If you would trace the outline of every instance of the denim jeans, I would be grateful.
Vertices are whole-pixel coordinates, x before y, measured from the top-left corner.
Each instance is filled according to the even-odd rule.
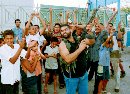
[[[84,75],[84,76],[77,78],[68,78],[64,75],[66,87],[66,94],[76,94],[76,90],[78,89],[78,94],[88,94],[88,75],[87,71]]]

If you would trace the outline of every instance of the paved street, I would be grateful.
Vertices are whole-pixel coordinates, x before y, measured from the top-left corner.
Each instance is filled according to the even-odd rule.
[[[120,91],[119,93],[115,93],[114,90],[114,79],[112,78],[110,78],[110,80],[107,86],[107,91],[111,92],[111,94],[130,94],[130,67],[129,69],[130,63],[130,48],[129,48],[125,49],[126,50],[122,53],[122,57],[124,68],[126,72],[126,76],[123,78],[121,78],[121,82]],[[89,82],[89,94],[92,94],[94,85],[94,79],[91,79],[93,80]],[[50,92],[47,94],[53,94],[53,85],[49,85],[48,91]],[[63,89],[58,89],[58,94],[65,94],[65,88]]]

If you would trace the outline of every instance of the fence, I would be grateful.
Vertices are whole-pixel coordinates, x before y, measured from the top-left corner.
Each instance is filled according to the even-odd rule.
[[[14,21],[14,20],[18,18],[20,19],[22,23],[21,22],[21,27],[24,27],[24,21],[25,23],[28,19],[30,14],[34,11],[40,11],[41,16],[45,19],[48,24],[51,20],[53,25],[54,23],[58,22],[65,21],[66,17],[66,12],[69,11],[69,19],[73,21],[74,21],[74,16],[72,15],[76,12],[73,11],[77,10],[76,13],[76,15],[77,23],[81,23],[83,24],[87,23],[88,19],[89,21],[88,17],[87,10],[83,8],[66,7],[60,6],[59,7],[55,6],[42,5],[39,7],[35,7],[19,6],[14,6],[4,5],[0,5],[0,30],[2,31],[6,29],[9,29],[15,26]],[[105,10],[105,13],[104,10],[100,9],[99,10],[97,13],[97,16],[100,20],[100,22],[104,23],[104,20],[103,19],[107,20],[108,19],[112,16],[113,12],[113,11],[109,9]],[[124,15],[126,14],[122,13],[121,16],[122,18],[121,19],[123,23],[124,27],[125,26],[126,20]],[[33,23],[35,23],[39,24],[39,22],[37,18],[34,18],[33,21]],[[50,14],[50,6],[52,9],[52,14]],[[114,23],[115,23],[115,18],[111,21]],[[50,19],[50,15],[52,15],[52,19]],[[91,14],[90,15],[91,17]]]

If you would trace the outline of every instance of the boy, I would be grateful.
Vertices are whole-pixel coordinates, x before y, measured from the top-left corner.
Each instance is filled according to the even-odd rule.
[[[1,58],[0,61],[0,94],[2,94],[2,89],[1,76],[1,67],[2,69],[1,62]],[[4,43],[4,42],[3,38],[0,38],[0,48]]]
[[[1,76],[2,90],[2,94],[19,94],[19,90],[18,86],[19,88],[20,74],[20,56],[24,57],[26,52],[23,50],[25,43],[25,41],[23,41],[19,44],[13,44],[14,40],[14,34],[12,30],[5,30],[3,34],[3,36],[5,44],[1,47],[0,48],[0,52],[1,52],[0,56],[2,68],[1,71]]]
[[[50,76],[50,72],[51,73],[53,74],[54,84],[54,94],[57,94],[57,89],[56,91],[57,85],[57,75],[56,77],[57,73],[58,66],[57,57],[58,52],[59,54],[57,43],[58,45],[58,39],[56,37],[52,37],[51,40],[51,44],[48,46],[47,46],[45,51],[44,52],[47,59],[46,60],[45,65],[45,69],[46,75],[45,82],[44,93],[47,93],[48,92],[47,88],[48,80]]]
[[[112,38],[113,34],[110,34],[110,35],[106,40],[100,47],[99,54],[99,63],[97,73],[97,77],[99,77],[101,79],[98,86],[98,94],[103,94],[100,92],[107,92],[105,91],[106,87],[106,86],[110,77],[109,71],[110,63],[110,48],[112,48],[113,44]]]

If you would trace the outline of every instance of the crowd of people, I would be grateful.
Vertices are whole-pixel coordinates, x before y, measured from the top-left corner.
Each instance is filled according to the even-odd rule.
[[[60,89],[66,88],[66,94],[76,94],[77,91],[80,94],[88,94],[89,91],[88,82],[92,80],[95,73],[94,81],[95,79],[93,94],[102,94],[107,93],[106,88],[109,80],[112,75],[115,80],[115,89],[114,87],[115,92],[119,92],[120,88],[120,77],[125,77],[125,71],[123,68],[121,57],[121,53],[123,49],[123,36],[125,32],[123,28],[121,27],[121,23],[118,24],[118,30],[114,27],[112,23],[108,22],[105,26],[99,22],[98,18],[95,18],[87,24],[85,25],[70,21],[67,17],[67,21],[64,23],[55,23],[52,29],[52,24],[47,23],[42,18],[39,13],[31,13],[29,20],[25,23],[25,27],[24,29],[20,27],[21,22],[19,18],[15,20],[15,27],[10,30],[8,29],[4,31],[0,40],[0,94],[19,94],[19,88],[21,85],[23,94],[42,94],[42,92],[48,94],[49,90],[48,85],[54,82],[54,94],[58,94],[57,87],[58,85]],[[35,16],[40,20],[42,27],[41,29],[39,25],[32,25],[32,21]],[[43,78],[42,72],[43,67],[45,70],[45,81]],[[41,87],[43,83],[43,88]]]

